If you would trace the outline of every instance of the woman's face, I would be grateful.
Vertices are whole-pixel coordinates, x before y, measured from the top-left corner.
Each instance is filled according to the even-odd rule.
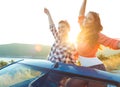
[[[58,32],[61,38],[62,36],[64,39],[64,36],[68,35],[69,29],[66,24],[62,23],[61,22],[58,26]]]
[[[94,26],[95,19],[93,15],[91,14],[93,13],[88,13],[83,21],[83,27],[88,28]]]

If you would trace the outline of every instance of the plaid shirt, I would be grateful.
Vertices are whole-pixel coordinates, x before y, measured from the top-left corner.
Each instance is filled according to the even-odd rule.
[[[55,25],[50,25],[50,29],[55,39],[55,42],[51,48],[51,51],[48,57],[48,60],[54,62],[61,62],[66,63],[75,64],[75,58],[73,57],[75,57],[73,53],[74,51],[75,53],[75,49],[74,45],[69,43],[61,44],[61,39],[60,41],[59,35],[56,29]]]

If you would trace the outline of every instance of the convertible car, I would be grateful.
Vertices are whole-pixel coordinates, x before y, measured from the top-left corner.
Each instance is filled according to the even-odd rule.
[[[45,60],[35,59],[24,59],[17,61],[10,64],[1,68],[0,69],[0,87],[120,87],[120,75],[118,75],[108,72],[95,69],[88,68],[86,67],[78,66],[70,64],[58,63],[53,63],[49,61]]]

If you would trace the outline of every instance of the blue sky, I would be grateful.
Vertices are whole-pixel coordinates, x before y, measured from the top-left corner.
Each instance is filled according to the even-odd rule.
[[[41,44],[50,45],[53,43],[54,39],[49,29],[49,26],[47,17],[44,13],[44,7],[47,7],[50,11],[57,28],[57,23],[62,19],[66,20],[70,23],[71,27],[71,31],[70,36],[71,34],[72,38],[75,38],[75,36],[79,30],[79,27],[77,21],[79,10],[80,7],[82,3],[82,0],[0,0],[0,30],[1,28],[0,35],[0,44],[18,43],[37,44]],[[108,36],[115,38],[120,38],[120,24],[119,22],[120,18],[120,14],[119,7],[120,9],[119,0],[88,0],[87,7],[86,11],[94,11],[98,12],[101,18],[102,24],[104,28],[102,32]]]

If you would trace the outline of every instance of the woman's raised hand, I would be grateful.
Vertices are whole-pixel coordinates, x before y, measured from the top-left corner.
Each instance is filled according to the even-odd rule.
[[[44,13],[47,15],[49,15],[49,10],[46,8],[44,8]]]

